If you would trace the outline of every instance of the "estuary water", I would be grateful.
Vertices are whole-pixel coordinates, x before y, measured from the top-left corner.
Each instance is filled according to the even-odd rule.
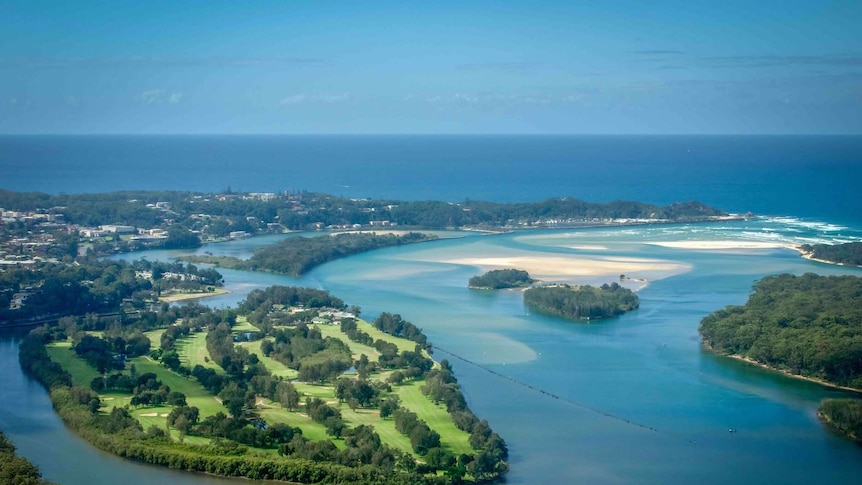
[[[748,140],[727,148],[714,139],[665,145],[664,151],[643,153],[668,179],[649,178],[648,169],[631,161],[654,186],[643,184],[628,192],[602,176],[590,193],[662,203],[701,193],[719,208],[765,214],[746,221],[565,230],[524,231],[497,235],[458,233],[454,238],[362,254],[328,263],[299,278],[268,274],[222,270],[231,293],[202,301],[214,307],[232,306],[251,290],[277,284],[319,287],[362,307],[365,319],[384,311],[395,312],[422,327],[435,347],[435,357],[451,361],[471,408],[508,441],[511,470],[505,483],[857,483],[862,473],[862,448],[826,430],[814,415],[821,399],[849,394],[703,352],[697,330],[701,318],[726,305],[744,303],[755,280],[778,272],[862,275],[862,270],[807,261],[786,247],[805,243],[862,241],[858,188],[862,152],[858,138],[841,138],[838,143],[803,137],[787,143]],[[5,335],[0,342],[4,399],[0,400],[0,426],[27,457],[39,465],[49,479],[66,484],[219,483],[223,480],[133,464],[96,451],[67,431],[52,412],[44,389],[21,374],[16,362],[16,335]],[[527,265],[544,280],[589,283],[617,282],[621,273],[631,278],[623,282],[639,292],[641,308],[618,318],[583,325],[528,312],[518,291],[474,291],[466,288],[467,278],[504,261]],[[738,171],[731,176],[712,166],[701,169],[699,178],[690,167],[675,179],[671,162],[658,155],[688,145],[698,154],[710,149],[751,157],[750,170],[735,158],[727,162]],[[211,245],[198,250],[245,257],[255,248],[286,236],[271,236]],[[631,146],[615,151],[613,143],[593,142],[607,150],[591,149],[612,162],[638,159]],[[483,153],[509,178],[516,175],[504,156],[491,149]],[[174,251],[151,251],[119,257],[167,260],[182,254]],[[523,192],[538,194],[545,176],[522,177]],[[489,180],[473,179],[477,192],[494,190]],[[561,179],[583,186],[575,171],[562,171]],[[440,190],[465,190],[468,183],[459,179]],[[370,182],[369,196],[384,195],[385,189]],[[663,146],[653,139],[639,148]],[[782,157],[788,160],[788,170],[780,170]]]

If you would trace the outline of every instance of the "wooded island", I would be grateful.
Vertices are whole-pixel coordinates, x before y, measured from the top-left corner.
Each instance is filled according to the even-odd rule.
[[[513,269],[505,269],[501,270],[492,270],[487,272],[482,275],[475,276],[470,278],[468,284],[469,288],[476,289],[495,289],[520,288],[529,286],[536,281],[530,277],[528,271]]]
[[[637,294],[613,281],[610,285],[604,284],[598,288],[589,285],[573,286],[564,284],[543,286],[531,288],[524,292],[524,303],[529,307],[539,312],[574,320],[589,320],[613,317],[638,308],[639,304]]]

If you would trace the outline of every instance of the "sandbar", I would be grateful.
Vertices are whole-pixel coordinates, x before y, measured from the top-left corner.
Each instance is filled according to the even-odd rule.
[[[659,241],[647,242],[647,244],[677,249],[704,250],[723,250],[746,249],[774,249],[787,248],[792,247],[785,244],[774,242],[753,241],[731,240],[716,240],[714,241]]]
[[[558,280],[566,277],[617,276],[621,274],[646,272],[659,273],[664,277],[685,272],[691,269],[689,265],[677,262],[655,259],[624,257],[616,258],[546,255],[538,255],[534,254],[519,256],[468,257],[448,259],[440,262],[454,264],[476,266],[485,271],[496,269],[512,268],[525,270],[535,278],[546,280]]]

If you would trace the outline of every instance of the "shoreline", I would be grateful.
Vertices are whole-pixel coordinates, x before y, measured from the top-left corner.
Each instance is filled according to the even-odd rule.
[[[788,371],[775,368],[738,354],[722,354],[717,352],[708,344],[702,341],[702,348],[712,354],[721,357],[726,357],[755,366],[759,368],[783,375],[790,378],[806,381],[826,387],[855,393],[862,394],[862,389],[838,385],[818,378],[795,374]]]
[[[171,294],[166,296],[162,296],[158,298],[159,303],[173,303],[187,300],[196,299],[229,294],[229,290],[222,288],[216,288],[211,292],[181,293]]]
[[[802,258],[811,261],[826,264],[837,266],[852,268],[862,268],[862,266],[858,265],[850,265],[840,262],[831,261],[813,257],[813,253],[804,251],[800,246],[794,246],[793,249],[799,252]]]

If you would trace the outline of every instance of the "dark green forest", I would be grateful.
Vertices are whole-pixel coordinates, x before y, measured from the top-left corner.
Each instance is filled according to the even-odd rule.
[[[613,317],[638,308],[639,302],[636,294],[614,282],[597,287],[587,285],[581,286],[559,285],[535,287],[524,291],[524,301],[527,306],[539,312],[575,320],[587,320]]]
[[[299,276],[324,263],[340,258],[381,248],[425,241],[436,239],[436,236],[412,232],[401,236],[391,234],[349,233],[318,237],[295,237],[286,239],[276,244],[257,249],[249,260],[244,260],[228,257],[188,256],[181,258],[186,261],[213,264],[228,268],[255,271],[266,271]]]
[[[484,289],[494,289],[517,288],[528,286],[534,282],[527,271],[514,269],[504,269],[502,270],[492,270],[487,272],[482,275],[475,276],[470,278],[468,284],[469,288]]]
[[[816,259],[848,265],[862,266],[862,242],[851,242],[837,245],[821,244],[811,245],[805,244],[800,247],[804,254]]]
[[[792,374],[820,379],[836,385],[862,388],[862,278],[850,276],[822,276],[809,273],[800,276],[785,274],[768,276],[756,283],[748,300],[743,306],[729,306],[708,316],[701,321],[700,331],[706,345],[721,354],[738,355]]]
[[[857,441],[862,442],[862,399],[828,399],[823,402],[818,411],[818,414],[825,424],[848,437]]]

